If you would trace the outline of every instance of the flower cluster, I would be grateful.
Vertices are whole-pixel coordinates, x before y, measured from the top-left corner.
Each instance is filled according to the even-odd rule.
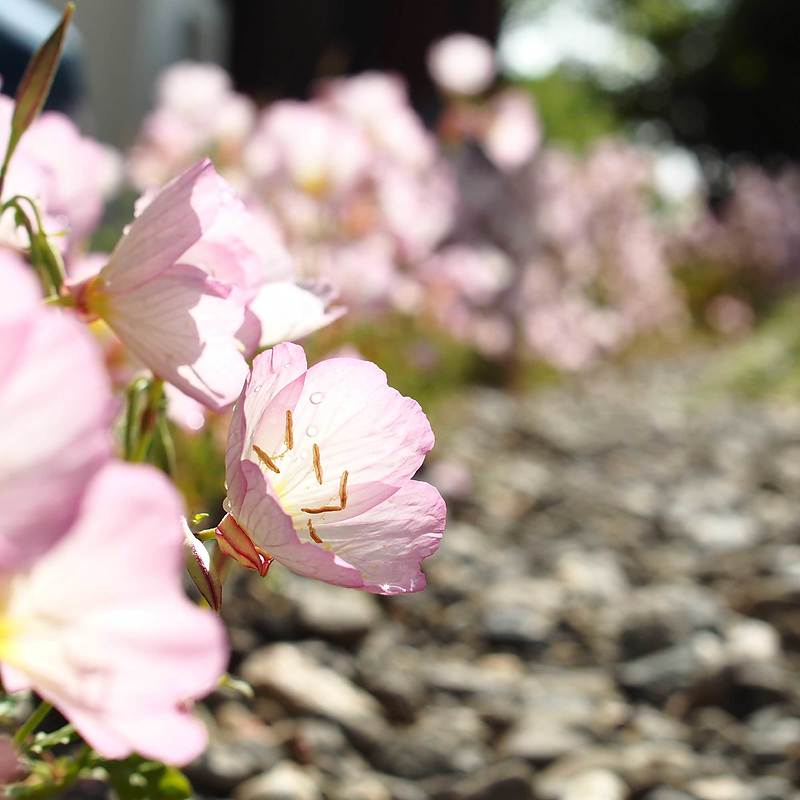
[[[151,126],[150,138],[181,128],[194,145],[169,152],[178,175],[141,196],[132,220],[109,255],[86,250],[88,236],[100,216],[113,171],[108,150],[81,136],[61,114],[19,114],[10,100],[0,99],[0,132],[10,143],[0,175],[0,486],[0,673],[5,692],[32,690],[62,713],[87,744],[106,760],[138,755],[181,765],[199,755],[207,740],[204,726],[192,715],[192,703],[216,687],[226,668],[228,648],[220,616],[223,577],[236,562],[265,575],[273,559],[302,575],[383,595],[418,591],[426,585],[420,562],[438,548],[445,522],[445,505],[434,487],[412,479],[435,439],[420,405],[390,388],[381,369],[360,359],[336,358],[308,367],[302,347],[287,343],[325,325],[344,312],[320,285],[303,283],[269,216],[259,206],[250,210],[207,158],[185,164],[200,135],[230,144],[247,107],[235,100],[225,106],[226,79],[217,72],[220,100],[213,119],[199,112],[207,103],[208,73],[187,68],[186,75],[164,79],[161,97],[171,110]],[[168,476],[171,466],[157,455],[172,449],[165,399],[188,417],[233,410],[228,441],[225,515],[217,528],[192,532],[181,495]],[[15,107],[35,108],[46,79],[48,43],[32,63],[34,72]],[[15,773],[15,748],[24,756],[33,727],[21,727],[13,747],[0,738],[0,781]],[[185,567],[212,611],[192,603],[183,592]],[[152,178],[166,162],[141,155],[140,170]]]
[[[516,88],[491,89],[496,80],[493,50],[476,36],[456,35],[434,45],[429,55],[429,70],[441,89],[444,106],[436,135],[427,131],[411,108],[401,78],[370,72],[323,83],[310,101],[278,101],[257,112],[240,115],[235,137],[224,137],[195,87],[204,73],[222,109],[247,105],[217,68],[187,64],[175,65],[163,76],[158,106],[148,118],[129,160],[130,174],[140,188],[200,154],[224,152],[223,172],[242,192],[251,211],[265,221],[294,258],[300,282],[333,287],[357,320],[388,309],[425,319],[492,358],[525,357],[543,360],[563,369],[580,369],[605,352],[621,349],[640,333],[667,329],[683,319],[683,303],[672,276],[665,231],[651,204],[654,185],[652,160],[645,150],[614,140],[599,143],[582,157],[545,144],[531,95]],[[192,136],[174,134],[178,119],[192,120]]]
[[[759,302],[774,300],[787,285],[796,284],[800,276],[800,173],[796,167],[786,167],[775,176],[754,165],[742,164],[733,170],[730,177],[731,190],[716,210],[700,214],[673,244],[674,258],[701,276],[707,273],[706,308],[707,321],[715,328],[724,332],[736,332],[748,327],[754,315],[749,303],[752,298]]]

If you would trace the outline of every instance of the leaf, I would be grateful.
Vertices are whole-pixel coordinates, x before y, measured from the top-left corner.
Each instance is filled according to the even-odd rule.
[[[134,756],[122,761],[108,761],[101,764],[109,776],[109,782],[120,800],[189,800],[193,794],[191,784],[183,773],[176,768]]]

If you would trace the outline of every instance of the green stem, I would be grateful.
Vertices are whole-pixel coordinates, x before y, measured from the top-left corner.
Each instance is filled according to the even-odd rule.
[[[33,734],[49,713],[53,707],[49,702],[42,700],[27,719],[16,732],[13,738],[13,742],[18,748],[22,748],[28,737]]]
[[[139,428],[139,435],[138,442],[132,454],[131,461],[136,462],[145,462],[151,447],[159,418],[163,411],[163,380],[154,377],[150,384],[145,406],[143,410]]]

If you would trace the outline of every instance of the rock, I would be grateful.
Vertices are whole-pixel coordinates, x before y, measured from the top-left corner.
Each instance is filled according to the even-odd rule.
[[[386,782],[374,775],[366,774],[347,778],[335,789],[327,793],[331,800],[393,800],[393,794]]]
[[[481,598],[484,608],[480,631],[489,643],[534,647],[540,647],[546,644],[563,606],[563,589],[556,581],[545,579],[519,578],[489,588]]]
[[[503,757],[521,758],[538,765],[545,765],[554,761],[563,755],[579,750],[587,745],[590,740],[587,735],[571,727],[567,721],[552,717],[546,718],[534,713],[522,718],[502,740],[499,745],[499,752]]]
[[[186,768],[185,772],[196,789],[216,794],[226,794],[247,779],[270,768],[280,761],[283,752],[277,745],[264,743],[249,738],[237,737],[220,740],[213,737],[206,750],[200,758]]]
[[[618,774],[633,791],[639,791],[659,783],[672,785],[694,775],[698,766],[698,757],[688,745],[678,742],[645,742],[626,745],[601,747],[588,747],[565,756],[535,775],[534,786],[537,800],[560,800],[565,788],[574,776],[593,770],[606,770]]]
[[[725,663],[724,645],[721,639],[713,634],[696,634],[689,642],[659,651],[622,665],[618,672],[619,682],[627,691],[637,697],[642,697],[656,704],[664,703],[674,693],[690,689],[702,680],[718,671]]]
[[[757,764],[762,768],[788,761],[794,761],[800,753],[800,720],[793,716],[784,716],[778,707],[772,706],[749,716],[745,747]]]
[[[374,596],[369,594],[306,579],[292,579],[287,585],[285,593],[295,605],[299,627],[306,633],[334,640],[352,641],[365,635],[381,618],[381,610]]]
[[[256,692],[275,697],[292,711],[326,717],[346,727],[359,728],[365,723],[381,724],[382,718],[379,704],[368,694],[334,671],[322,666],[292,644],[275,644],[261,649],[250,655],[241,666],[241,676],[251,684]]]
[[[669,584],[659,584],[638,589],[627,595],[626,602],[612,605],[600,610],[600,633],[617,641],[621,660],[629,660],[684,643],[696,632],[719,631],[725,618],[720,599],[707,589],[683,582]]]
[[[753,790],[739,779],[729,775],[700,778],[691,782],[687,788],[700,800],[756,800]]]
[[[759,620],[745,618],[737,621],[726,631],[728,659],[731,663],[739,663],[752,661],[761,662],[768,662],[778,660],[781,655],[780,635],[770,624]]]
[[[560,800],[624,800],[628,793],[627,787],[618,775],[608,770],[597,769],[577,774],[569,779],[565,784]]]
[[[506,761],[491,766],[479,772],[454,782],[446,789],[432,795],[432,800],[534,800],[530,767],[520,761]]]
[[[761,534],[760,527],[754,519],[737,512],[718,511],[720,512],[693,513],[680,522],[681,531],[706,550],[715,553],[723,553],[751,547],[759,540]]]
[[[486,742],[489,738],[489,732],[474,710],[467,707],[432,708],[423,713],[415,724],[406,728],[396,728],[374,743],[372,750],[368,754],[373,764],[381,771],[407,779],[420,779],[443,773],[466,774],[480,769],[487,764]]]
[[[619,563],[612,553],[605,551],[596,552],[575,550],[570,550],[560,556],[555,566],[555,574],[568,592],[593,600],[609,600],[618,596],[627,591],[629,587],[627,578]]]
[[[669,787],[657,787],[646,794],[643,800],[696,800],[696,798],[685,792]]]
[[[285,761],[280,763],[268,772],[250,779],[240,786],[234,794],[234,800],[322,800],[322,794],[318,787],[316,782],[307,772],[291,762]]]

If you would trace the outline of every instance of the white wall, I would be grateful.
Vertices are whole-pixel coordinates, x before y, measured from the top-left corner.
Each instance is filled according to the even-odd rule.
[[[141,119],[152,103],[154,82],[161,70],[170,63],[186,58],[224,63],[228,27],[222,0],[76,0],[76,12],[73,20],[81,35],[88,89],[87,105],[81,116],[82,127],[103,140],[124,148],[133,140]],[[46,0],[60,10],[64,4],[63,0]]]

